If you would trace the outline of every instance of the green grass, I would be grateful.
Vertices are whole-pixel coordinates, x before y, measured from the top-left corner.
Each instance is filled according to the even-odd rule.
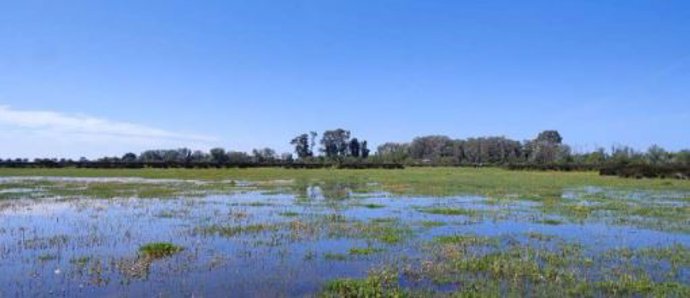
[[[143,245],[139,248],[139,252],[145,257],[156,259],[171,256],[183,250],[183,248],[174,244],[166,242],[154,242]]]
[[[357,205],[359,206],[370,209],[375,209],[384,208],[385,206],[386,205],[372,203],[369,203],[365,204]]]
[[[281,212],[277,214],[284,217],[297,217],[301,214],[297,212],[287,211],[285,212]]]
[[[494,238],[484,237],[473,235],[451,235],[449,236],[439,236],[434,238],[435,242],[442,244],[448,244],[464,246],[489,245],[499,245],[498,239]]]
[[[334,253],[327,253],[323,255],[326,260],[339,261],[343,261],[347,260],[348,256],[346,254]]]
[[[434,207],[430,208],[422,208],[418,209],[418,211],[431,214],[442,215],[452,215],[456,216],[458,215],[467,216],[475,216],[479,213],[475,210],[466,209],[462,208],[440,207]]]
[[[372,247],[368,247],[360,248],[354,247],[349,250],[349,254],[352,255],[369,255],[377,253],[383,251],[383,249],[376,248]]]
[[[560,220],[548,218],[544,219],[535,221],[537,223],[539,223],[547,225],[560,225],[564,223]]]
[[[421,221],[420,224],[425,228],[433,228],[443,226],[447,225],[446,224],[446,223],[438,221]]]
[[[253,224],[249,225],[240,225],[236,226],[222,225],[214,225],[198,228],[194,231],[204,234],[216,235],[224,237],[232,237],[236,235],[243,234],[249,234],[258,233],[266,231],[273,231],[278,230],[279,227],[277,225],[269,224]]]
[[[465,193],[497,196],[516,193],[525,196],[535,195],[542,198],[559,193],[565,188],[589,185],[633,189],[663,189],[690,190],[690,181],[684,180],[638,179],[624,179],[616,177],[600,176],[594,172],[511,171],[495,168],[409,168],[401,170],[338,170],[334,169],[300,170],[275,168],[227,169],[79,169],[75,168],[53,169],[0,169],[0,176],[54,176],[77,177],[132,177],[182,179],[263,181],[280,180],[294,180],[298,186],[318,181],[326,185],[346,181],[355,193],[360,189],[366,190],[368,182],[378,182],[384,190],[397,194],[408,194],[441,196]]]
[[[322,297],[407,297],[408,295],[398,285],[398,274],[391,271],[384,271],[371,274],[364,279],[337,279],[327,282],[321,294]]]

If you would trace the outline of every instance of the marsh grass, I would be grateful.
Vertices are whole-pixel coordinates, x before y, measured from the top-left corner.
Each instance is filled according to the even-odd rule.
[[[563,221],[557,219],[548,218],[544,219],[535,221],[537,223],[548,225],[559,225],[563,224]]]
[[[470,217],[478,215],[480,213],[476,210],[453,207],[431,207],[427,208],[418,208],[417,210],[424,213],[434,214],[439,215],[466,216]]]
[[[300,170],[273,168],[229,169],[78,169],[74,168],[52,169],[16,169],[2,168],[0,172],[0,176],[51,176],[74,177],[131,177],[177,179],[201,179],[214,181],[269,181],[273,180],[294,181],[292,185],[308,185],[317,182],[325,184],[348,181],[350,186],[354,186],[356,192],[369,190],[375,185],[379,185],[385,190],[398,195],[417,195],[444,196],[462,194],[478,194],[488,196],[498,196],[510,194],[535,195],[543,198],[555,194],[559,195],[564,188],[589,185],[625,189],[645,189],[690,190],[690,181],[682,180],[638,179],[622,179],[617,177],[601,176],[594,172],[511,171],[493,168],[410,168],[402,170],[338,170],[334,169]]]
[[[84,209],[84,215],[105,216],[107,204],[123,202],[137,214],[154,217],[155,223],[149,231],[159,232],[159,226],[176,224],[179,220],[160,220],[184,215],[172,230],[188,237],[184,243],[198,243],[200,254],[217,244],[223,249],[241,247],[242,253],[227,256],[246,263],[255,260],[290,263],[292,255],[317,267],[322,259],[339,262],[327,263],[334,268],[347,267],[362,273],[369,269],[376,270],[363,279],[334,279],[322,288],[324,297],[382,297],[450,295],[476,297],[524,296],[545,297],[561,296],[570,297],[655,296],[690,297],[687,280],[690,254],[686,243],[604,252],[576,243],[567,242],[563,234],[591,223],[658,230],[671,237],[690,232],[689,181],[626,180],[613,177],[600,177],[594,173],[512,172],[495,169],[434,168],[412,168],[403,170],[291,170],[275,169],[163,170],[145,169],[139,170],[35,169],[31,171],[0,169],[0,175],[135,176],[160,178],[205,179],[204,183],[99,183],[28,181],[7,183],[1,189],[35,188],[35,192],[9,191],[0,195],[4,199],[67,197],[61,203],[80,205],[87,200],[105,198],[110,200],[97,201],[99,211]],[[127,285],[116,273],[118,268],[125,276],[146,277],[153,260],[178,253],[182,248],[170,243],[150,243],[135,256],[109,260],[78,258],[69,260],[76,267],[88,267],[89,274],[96,280]],[[60,258],[89,252],[70,250],[81,249],[86,238],[61,235],[49,236],[9,227],[7,233],[0,227],[0,235],[16,242],[17,247],[0,252],[0,258],[15,251],[37,250],[30,259],[40,267],[51,267],[52,263],[40,265],[41,254],[58,252]],[[529,226],[512,234],[492,237],[465,233],[473,230],[473,224],[490,222],[501,224],[512,221]],[[198,270],[193,256],[169,258],[170,268]],[[218,203],[223,197],[196,200],[198,195],[247,193]],[[472,197],[460,205],[451,203],[466,193]],[[529,231],[536,223],[552,227],[539,226],[550,234]],[[334,240],[345,245],[336,249],[327,246]],[[155,204],[178,202],[162,209]],[[316,255],[315,251],[337,251],[330,253]],[[260,195],[285,194],[279,198]],[[103,264],[100,269],[92,269],[99,261]],[[233,239],[208,239],[215,237],[236,237]],[[376,203],[365,204],[366,199],[375,199]],[[402,270],[380,270],[379,266]],[[130,197],[163,199],[138,200]],[[405,206],[404,199],[416,202]],[[369,211],[352,207],[382,210]],[[296,252],[295,247],[308,248]]]
[[[277,231],[280,227],[280,225],[274,224],[265,224],[261,224],[241,225],[234,226],[226,225],[213,225],[199,228],[195,229],[195,232],[203,234],[208,234],[220,236],[225,237],[231,237],[242,234],[248,234],[259,233],[269,231]]]
[[[171,256],[183,250],[183,248],[174,244],[166,242],[153,242],[140,246],[139,251],[140,254],[145,257],[155,259],[163,258]]]
[[[421,221],[420,223],[422,227],[427,228],[427,229],[432,228],[439,227],[447,225],[447,223],[439,221]]]
[[[387,206],[380,204],[371,203],[368,203],[364,204],[358,204],[355,206],[359,206],[370,209],[377,209],[384,208]]]
[[[291,211],[287,211],[285,212],[281,212],[277,214],[284,217],[296,217],[300,216],[300,213]]]
[[[322,297],[407,297],[408,295],[402,290],[398,284],[398,274],[393,271],[379,271],[371,274],[364,279],[338,279],[327,282],[321,294]]]
[[[324,257],[326,260],[335,261],[344,261],[348,259],[348,255],[339,253],[326,253],[325,252]]]
[[[384,251],[383,250],[383,249],[372,247],[366,247],[360,248],[354,247],[349,250],[349,254],[352,255],[370,255]]]
[[[441,244],[448,244],[464,246],[476,246],[481,245],[494,246],[498,246],[500,243],[497,238],[484,237],[475,235],[450,235],[448,236],[439,236],[434,238],[434,241]]]

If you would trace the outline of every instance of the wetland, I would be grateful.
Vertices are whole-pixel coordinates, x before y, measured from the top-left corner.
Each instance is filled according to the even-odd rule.
[[[561,173],[458,168],[414,168],[402,170],[305,170],[265,169],[169,170],[2,169],[0,176],[0,297],[49,296],[317,296],[329,297],[473,296],[585,296],[589,297],[640,296],[686,297],[690,295],[690,183],[682,180],[637,180],[598,176],[591,172]]]

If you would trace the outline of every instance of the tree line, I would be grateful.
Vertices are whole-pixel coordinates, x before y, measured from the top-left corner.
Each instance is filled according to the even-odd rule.
[[[187,148],[154,150],[147,150],[139,154],[127,153],[120,157],[105,157],[93,160],[82,158],[78,160],[37,158],[31,161],[24,159],[0,159],[0,167],[92,167],[101,168],[184,167],[244,167],[277,166],[295,168],[317,168],[330,167],[353,168],[399,168],[403,166],[500,166],[513,169],[599,170],[604,174],[630,175],[630,168],[644,169],[647,177],[650,173],[675,172],[669,169],[690,168],[690,149],[672,152],[655,145],[644,151],[638,151],[626,146],[616,146],[608,150],[601,148],[588,152],[574,152],[565,142],[557,130],[546,130],[539,133],[534,139],[522,141],[515,140],[502,136],[496,136],[456,139],[442,135],[417,136],[410,142],[397,143],[393,142],[383,143],[372,155],[367,141],[354,137],[349,130],[340,128],[325,131],[320,135],[313,131],[297,135],[289,141],[295,153],[278,153],[272,148],[255,149],[250,152],[234,151],[221,148],[213,148],[208,151],[192,150]],[[628,169],[625,173],[620,169]]]
[[[0,159],[0,167],[41,167],[54,168],[67,167],[90,168],[200,168],[243,167],[270,167],[315,168],[333,167],[346,168],[400,168],[400,165],[381,162],[375,164],[368,162],[371,151],[366,140],[360,141],[357,137],[353,137],[349,130],[339,128],[332,130],[326,130],[322,135],[317,147],[317,132],[302,133],[289,142],[294,148],[294,154],[286,153],[278,154],[273,148],[266,148],[254,149],[250,152],[227,150],[223,148],[213,148],[207,151],[193,150],[187,148],[147,150],[137,155],[131,152],[120,156],[103,157],[91,160],[83,157],[78,160],[50,158],[22,159]]]

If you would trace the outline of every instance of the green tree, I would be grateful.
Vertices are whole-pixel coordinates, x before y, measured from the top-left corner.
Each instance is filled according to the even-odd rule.
[[[305,159],[313,156],[313,152],[311,148],[310,143],[309,135],[305,133],[298,136],[291,140],[291,145],[295,146],[295,152],[300,159]]]
[[[218,164],[225,164],[227,161],[227,156],[224,148],[214,148],[209,151],[211,158],[212,161]]]
[[[340,128],[338,129],[325,131],[322,136],[321,145],[323,146],[322,150],[325,154],[327,158],[332,158],[343,157],[347,156],[347,154],[349,147],[350,131],[345,130]]]
[[[349,144],[349,148],[350,156],[357,158],[360,156],[360,151],[361,147],[360,143],[357,138],[353,138],[350,142]]]

